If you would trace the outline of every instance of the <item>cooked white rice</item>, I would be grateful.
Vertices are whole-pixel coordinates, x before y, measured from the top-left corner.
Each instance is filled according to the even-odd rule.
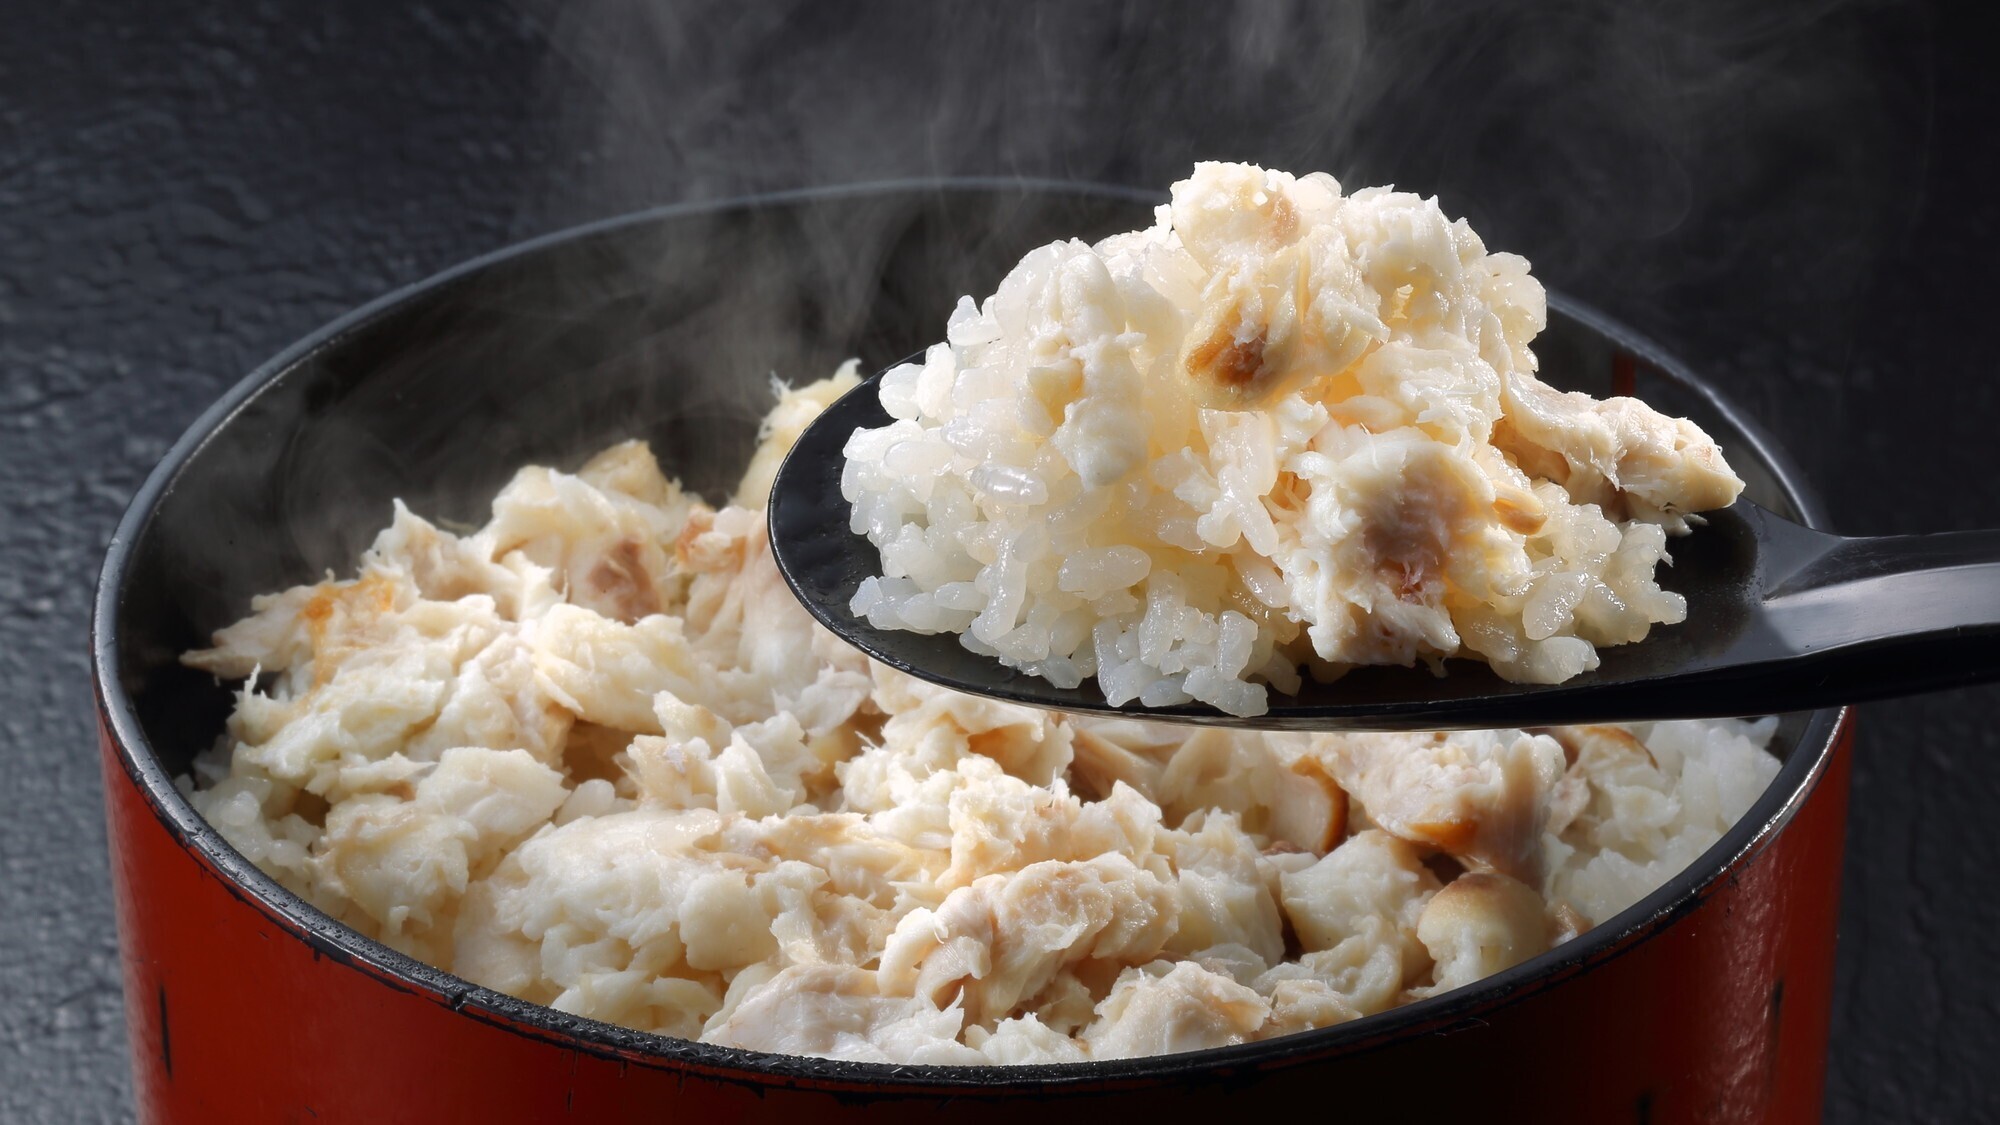
[[[1520,256],[1489,252],[1463,220],[1449,221],[1435,200],[1379,188],[1344,195],[1333,178],[1208,162],[1176,186],[1153,227],[1096,243],[1058,242],[1029,253],[982,304],[961,298],[942,343],[883,376],[879,399],[896,421],[852,436],[842,482],[855,530],[880,549],[882,576],[864,581],[850,607],[877,628],[959,634],[965,647],[1066,687],[1094,676],[1110,702],[1162,706],[1196,699],[1244,717],[1267,710],[1266,685],[1296,692],[1301,664],[1322,678],[1355,666],[1477,657],[1513,681],[1559,682],[1597,665],[1597,646],[1627,643],[1685,615],[1683,599],[1658,587],[1653,573],[1688,514],[1729,505],[1742,486],[1705,433],[1626,397],[1601,402],[1540,384],[1530,343],[1545,324],[1545,296]]]
[[[399,507],[353,578],[268,595],[187,663],[243,684],[227,734],[184,785],[193,804],[245,857],[346,925],[469,980],[567,1012],[668,1035],[770,1051],[897,1063],[1056,1062],[1194,1050],[1327,1026],[1460,986],[1536,954],[1633,903],[1718,839],[1776,774],[1769,721],[1432,735],[1293,736],[1077,719],[959,696],[870,664],[817,626],[787,593],[769,555],[762,513],[770,468],[811,416],[856,381],[851,372],[786,396],[732,506],[713,511],[664,477],[643,445],[614,446],[573,474],[527,467],[498,495],[485,528],[460,538]]]

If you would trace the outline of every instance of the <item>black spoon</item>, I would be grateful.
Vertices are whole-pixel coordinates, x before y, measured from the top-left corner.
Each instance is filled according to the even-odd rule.
[[[805,607],[832,632],[886,665],[960,691],[1056,710],[1225,726],[1291,730],[1512,728],[1567,723],[1734,716],[1803,710],[2000,679],[2000,530],[1849,539],[1805,528],[1742,499],[1672,546],[1674,563],[1660,571],[1661,584],[1688,599],[1686,622],[1654,628],[1645,641],[1600,649],[1601,666],[1558,686],[1507,683],[1477,661],[1452,660],[1443,678],[1421,668],[1363,667],[1328,685],[1308,681],[1296,697],[1270,691],[1268,713],[1246,720],[1197,703],[1158,708],[1111,707],[1092,680],[1067,690],[962,648],[956,635],[877,630],[847,608],[861,580],[880,572],[880,555],[866,537],[849,532],[850,507],[839,491],[844,446],[853,431],[890,423],[876,393],[880,372],[836,402],[808,427],[781,466],[771,492],[769,527],[776,564]]]

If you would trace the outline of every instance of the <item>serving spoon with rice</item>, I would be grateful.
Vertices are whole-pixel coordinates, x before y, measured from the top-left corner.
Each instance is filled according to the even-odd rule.
[[[880,555],[867,538],[849,532],[850,506],[840,491],[845,448],[851,434],[892,421],[879,398],[879,372],[829,407],[805,430],[778,471],[771,493],[768,529],[777,566],[802,604],[834,634],[884,664],[947,688],[1009,702],[1062,711],[1221,726],[1292,730],[1513,728],[1574,723],[1715,717],[1795,711],[2000,680],[2000,530],[1848,539],[1790,522],[1744,499],[1706,516],[1707,526],[1675,544],[1674,565],[1661,571],[1661,585],[1687,599],[1686,621],[1655,628],[1644,641],[1602,649],[1600,667],[1555,685],[1513,684],[1474,660],[1450,660],[1442,677],[1423,668],[1362,667],[1326,684],[1308,679],[1295,696],[1272,690],[1268,712],[1245,719],[1197,702],[1156,707],[1110,705],[1092,678],[1068,689],[965,649],[956,635],[876,629],[848,607],[862,580],[879,573]]]

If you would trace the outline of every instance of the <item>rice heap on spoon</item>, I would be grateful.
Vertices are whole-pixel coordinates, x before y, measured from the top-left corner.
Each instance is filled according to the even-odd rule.
[[[1174,188],[1154,227],[1089,244],[1059,241],[1029,253],[982,305],[961,298],[942,343],[883,376],[879,395],[894,423],[852,436],[842,483],[854,527],[881,550],[883,576],[864,581],[851,605],[876,628],[958,633],[965,647],[1068,688],[1095,675],[1108,701],[1157,707],[1197,700],[1242,717],[1265,712],[1267,685],[1295,693],[1301,667],[1324,679],[1358,665],[1478,658],[1512,681],[1555,684],[1597,666],[1597,647],[1641,640],[1653,624],[1682,621],[1686,604],[1654,581],[1669,535],[1688,531],[1687,515],[1730,505],[1743,486],[1705,432],[1627,397],[1601,401],[1541,384],[1530,343],[1546,322],[1545,294],[1521,256],[1489,252],[1468,225],[1415,194],[1370,188],[1345,196],[1330,175],[1297,176],[1241,164],[1204,163]]]

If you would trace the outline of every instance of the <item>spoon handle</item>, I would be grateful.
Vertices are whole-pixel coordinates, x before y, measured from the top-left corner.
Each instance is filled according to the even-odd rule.
[[[1762,622],[1745,643],[1785,662],[1786,702],[1840,702],[1907,694],[2000,679],[2000,529],[1965,532],[1849,539],[1825,537],[1824,548],[1785,573],[1766,572]]]

